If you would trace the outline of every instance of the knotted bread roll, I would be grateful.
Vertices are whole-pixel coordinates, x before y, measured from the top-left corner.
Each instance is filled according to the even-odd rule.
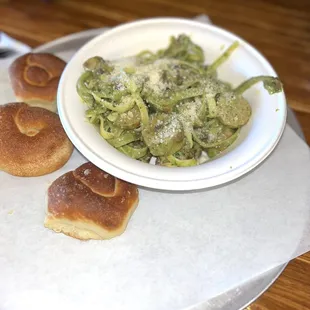
[[[106,173],[90,163],[85,163],[74,171],[68,172],[54,181],[48,190],[48,204],[47,213],[44,224],[48,228],[81,240],[96,239],[110,239],[123,233],[127,226],[128,222],[138,203],[139,197],[137,186],[118,179]]]
[[[54,113],[42,108],[34,107],[30,107],[24,103],[12,103],[0,106],[0,169],[12,175],[27,177],[38,176],[50,173],[62,167],[69,159],[73,151],[73,146],[64,131],[58,116]]]
[[[43,53],[28,53],[16,59],[11,65],[9,69],[9,74],[13,90],[17,101],[26,103],[32,106],[41,107],[49,110],[53,112],[57,111],[56,102],[57,89],[60,77],[65,67],[66,63],[59,58],[51,54]]]

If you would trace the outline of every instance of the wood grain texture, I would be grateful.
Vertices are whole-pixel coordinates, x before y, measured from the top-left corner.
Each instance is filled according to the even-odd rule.
[[[273,65],[284,83],[288,103],[295,111],[305,133],[309,145],[310,142],[310,0],[254,0],[250,1],[240,0],[120,0],[92,0],[88,1],[80,0],[0,0],[0,30],[34,47],[64,35],[91,28],[116,25],[120,23],[145,17],[162,16],[176,16],[191,17],[203,13],[208,14],[214,23],[233,32],[242,37],[261,51]],[[280,277],[271,288],[247,309],[252,310],[303,310],[310,309],[310,252],[291,262]]]

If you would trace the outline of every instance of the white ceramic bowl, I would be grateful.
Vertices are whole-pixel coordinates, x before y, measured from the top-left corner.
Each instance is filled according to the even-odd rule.
[[[100,35],[86,44],[75,54],[66,67],[60,81],[57,98],[59,115],[66,132],[78,150],[89,160],[100,168],[117,177],[142,186],[159,189],[180,191],[198,189],[210,187],[225,183],[237,178],[253,169],[269,155],[278,143],[284,129],[286,120],[286,102],[284,92],[270,96],[260,83],[248,90],[244,95],[251,105],[252,109],[252,117],[248,124],[242,128],[240,136],[227,153],[216,159],[198,166],[182,168],[170,168],[151,165],[130,158],[115,149],[104,140],[93,126],[85,121],[85,107],[82,103],[76,91],[76,83],[83,70],[82,65],[84,61],[93,56],[98,55],[110,60],[133,55],[144,49],[156,50],[167,46],[170,36],[184,33],[190,35],[193,41],[201,46],[205,52],[206,62],[209,63],[221,54],[223,50],[236,40],[240,41],[240,46],[226,62],[218,69],[219,79],[230,82],[234,87],[246,79],[259,75],[267,75],[276,76],[276,72],[268,62],[258,51],[236,35],[214,26],[184,19],[168,18],[153,18],[129,23],[119,26]]]

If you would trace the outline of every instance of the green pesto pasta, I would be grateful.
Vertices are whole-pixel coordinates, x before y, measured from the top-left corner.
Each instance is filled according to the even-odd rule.
[[[117,61],[108,61],[98,56],[88,59],[84,64],[84,71],[77,83],[77,91],[81,99],[87,106],[86,117],[89,122],[98,128],[100,135],[111,145],[131,158],[148,163],[155,157],[155,164],[170,167],[185,167],[197,165],[201,163],[202,154],[206,154],[209,159],[215,158],[232,145],[236,140],[242,127],[247,124],[251,116],[251,107],[242,94],[254,84],[261,82],[270,95],[283,91],[279,78],[267,76],[259,76],[251,78],[234,89],[226,82],[217,79],[217,68],[224,63],[238,46],[238,42],[234,42],[228,49],[211,64],[206,66],[203,49],[193,42],[187,35],[182,34],[177,37],[171,37],[169,46],[156,52],[145,50],[135,56]]]

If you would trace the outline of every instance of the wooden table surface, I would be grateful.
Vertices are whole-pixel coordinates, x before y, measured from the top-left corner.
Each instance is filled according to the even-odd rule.
[[[239,35],[256,47],[268,58],[283,81],[289,104],[296,113],[306,136],[308,144],[310,144],[310,0],[178,0],[104,0],[100,1],[68,0],[0,0],[0,30],[34,47],[62,36],[68,34],[91,28],[110,26],[144,17],[165,16],[175,16],[192,17],[198,14],[207,14],[215,24],[227,29]],[[253,310],[291,310],[302,310],[310,309],[310,252],[292,261],[279,278],[260,298],[247,308]]]

